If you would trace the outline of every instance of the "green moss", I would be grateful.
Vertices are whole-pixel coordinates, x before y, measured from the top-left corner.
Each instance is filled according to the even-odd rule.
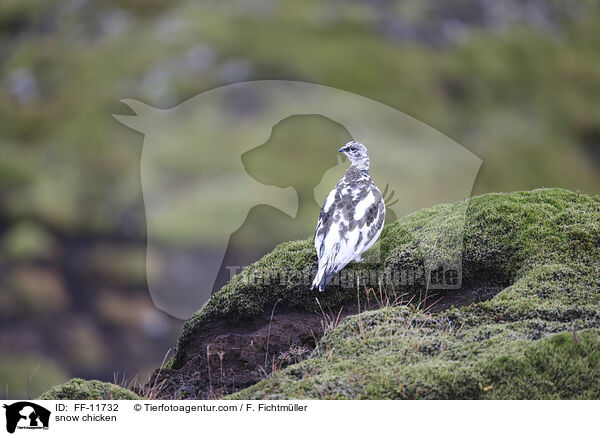
[[[486,378],[485,383],[490,387],[485,395],[486,398],[495,399],[511,398],[544,399],[552,398],[595,399],[600,398],[600,329],[589,329],[576,334],[565,332],[547,337],[520,349],[514,346],[506,352],[487,361],[481,366]]]
[[[597,330],[600,326],[600,203],[594,198],[559,189],[541,189],[536,191],[483,195],[462,203],[443,205],[410,215],[387,227],[381,237],[382,266],[390,272],[421,264],[426,255],[438,259],[454,255],[451,251],[436,251],[436,247],[449,247],[461,235],[460,216],[466,207],[463,253],[463,287],[499,285],[504,289],[489,300],[431,315],[406,307],[386,308],[352,317],[321,339],[311,357],[276,374],[271,378],[231,396],[237,398],[585,398],[597,396],[600,388],[597,366],[599,344]],[[239,276],[214,297],[186,326],[176,356],[185,357],[185,342],[209,319],[250,317],[262,314],[280,297],[286,304],[310,308],[314,297],[305,285],[249,285]],[[281,245],[272,253],[248,269],[248,274],[261,266],[309,268],[316,260],[309,240]],[[333,305],[356,298],[356,291],[348,291],[334,285],[318,297]],[[572,329],[580,331],[578,343],[574,343]],[[420,284],[402,291],[418,292]],[[540,371],[540,376],[534,376],[532,367]],[[359,263],[349,269],[361,268]],[[585,374],[577,374],[583,367]]]
[[[133,392],[119,386],[109,383],[102,382],[95,380],[84,380],[76,378],[61,385],[55,386],[48,391],[42,394],[39,399],[46,400],[137,400],[141,398]]]

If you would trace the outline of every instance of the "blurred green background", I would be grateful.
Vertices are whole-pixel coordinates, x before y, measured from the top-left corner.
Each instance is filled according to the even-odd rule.
[[[154,308],[145,285],[145,220],[139,172],[143,136],[115,122],[110,113],[132,114],[119,100],[130,97],[160,108],[169,108],[208,89],[233,82],[262,79],[300,80],[340,88],[385,103],[430,125],[478,155],[483,162],[472,194],[554,186],[595,194],[600,191],[600,4],[594,0],[565,0],[289,1],[174,2],[165,0],[1,0],[0,15],[0,397],[20,398],[33,397],[49,386],[73,376],[106,380],[142,378],[159,365],[183,324]],[[255,253],[261,242],[245,235],[238,237],[236,250]],[[297,140],[310,140],[310,131],[305,131]]]

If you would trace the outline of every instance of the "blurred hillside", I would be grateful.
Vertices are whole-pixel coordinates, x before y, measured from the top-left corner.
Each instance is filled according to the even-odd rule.
[[[385,103],[430,125],[478,155],[484,161],[473,194],[553,186],[595,194],[600,191],[600,110],[596,96],[600,94],[600,4],[592,0],[522,0],[334,1],[177,2],[161,0],[4,0],[0,5],[0,311],[0,396],[23,397],[36,394],[70,376],[110,380],[116,370],[130,378],[157,366],[179,332],[181,321],[169,318],[153,306],[145,286],[145,220],[139,170],[143,136],[115,122],[110,113],[131,114],[118,100],[129,97],[166,109],[213,87],[244,80],[283,79],[312,82],[343,89]],[[255,258],[273,247],[260,246],[261,232],[240,232],[235,252],[249,253],[243,259]],[[310,140],[310,130],[296,138],[299,142]]]

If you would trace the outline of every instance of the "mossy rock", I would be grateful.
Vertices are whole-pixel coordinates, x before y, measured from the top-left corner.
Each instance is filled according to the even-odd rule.
[[[111,383],[108,383],[95,380],[86,380],[75,378],[63,384],[52,387],[50,390],[42,394],[39,399],[44,400],[138,400],[142,398],[136,394],[129,390]]]
[[[348,321],[340,333],[324,339],[311,358],[290,367],[247,389],[231,395],[230,399],[280,399],[293,398],[354,399],[600,399],[600,329],[586,329],[577,333],[565,332],[549,335],[537,340],[526,339],[528,335],[535,335],[539,325],[520,324],[496,328],[490,326],[454,333],[440,326],[444,323],[427,325],[425,318],[399,310],[384,310],[387,314],[366,313],[362,320],[365,338],[358,333],[360,323],[356,319]],[[426,325],[419,328],[402,326],[410,319]],[[560,326],[547,324],[548,332]]]
[[[433,314],[411,307],[388,307],[351,317],[321,339],[310,358],[275,374],[270,378],[236,394],[232,398],[586,398],[598,397],[600,378],[598,366],[600,315],[600,205],[599,199],[560,189],[540,189],[527,192],[482,195],[463,202],[426,209],[401,219],[385,228],[379,244],[381,262],[369,265],[391,273],[420,266],[428,259],[450,259],[457,254],[445,247],[455,247],[458,239],[462,253],[462,288],[458,292],[493,286],[499,290],[493,298]],[[316,261],[311,241],[297,241],[284,244],[237,276],[208,302],[185,326],[172,367],[182,366],[187,357],[186,343],[201,329],[209,329],[211,320],[233,320],[256,317],[268,311],[278,299],[284,305],[312,310],[316,302],[306,283],[290,281],[263,283],[247,279],[250,275],[265,268],[307,270],[314,268]],[[322,304],[332,307],[356,300],[356,290],[334,285],[318,296]],[[426,291],[423,280],[403,287],[401,291],[419,295]],[[350,271],[365,267],[360,263],[347,266]],[[531,371],[546,362],[538,377]],[[589,378],[587,385],[576,377]],[[585,373],[577,375],[578,368],[585,368]]]

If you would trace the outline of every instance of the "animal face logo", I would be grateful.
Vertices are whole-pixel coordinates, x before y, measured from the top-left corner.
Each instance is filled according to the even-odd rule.
[[[207,91],[171,109],[157,109],[133,100],[121,100],[135,112],[134,116],[114,115],[116,119],[144,135],[140,169],[147,224],[147,274],[149,291],[157,307],[181,319],[189,318],[240,267],[258,259],[281,241],[312,237],[322,202],[350,164],[337,150],[353,138],[367,145],[371,161],[370,174],[386,198],[388,223],[417,210],[438,204],[455,202],[469,197],[481,160],[464,148],[434,129],[403,113],[381,103],[341,90],[309,83],[285,81],[253,81],[233,84]],[[460,240],[455,247],[442,247],[446,252],[455,251],[454,263],[460,272]]]
[[[43,407],[31,402],[23,401],[8,405],[4,405],[6,418],[6,429],[8,433],[14,433],[16,429],[48,429],[50,416],[51,412]]]

